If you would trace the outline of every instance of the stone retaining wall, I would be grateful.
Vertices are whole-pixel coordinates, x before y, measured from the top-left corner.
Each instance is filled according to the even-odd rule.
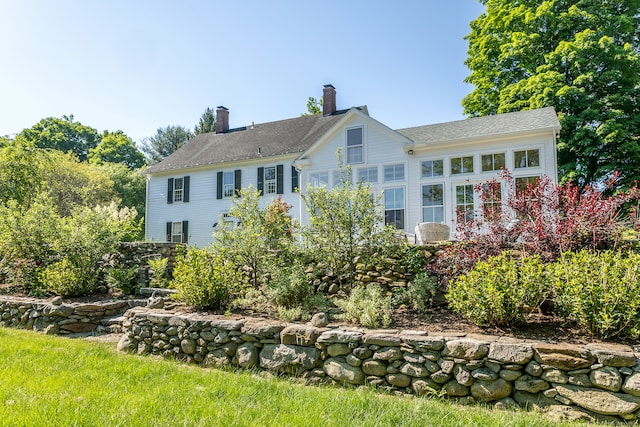
[[[149,259],[164,258],[168,258],[166,274],[171,277],[178,251],[184,245],[176,243],[158,242],[122,242],[118,244],[118,252],[114,254],[109,255],[107,263],[122,268],[138,268],[137,283],[141,286],[148,286],[150,281],[150,271],[148,263]]]
[[[205,366],[230,366],[279,372],[306,378],[310,383],[321,382],[356,386],[370,384],[382,390],[400,394],[445,394],[453,399],[468,403],[479,402],[492,404],[500,408],[524,407],[554,410],[563,417],[575,419],[634,420],[640,413],[640,360],[631,347],[620,345],[592,345],[582,346],[521,341],[487,336],[439,336],[417,331],[370,331],[359,329],[339,329],[214,316],[176,315],[164,311],[135,308],[126,312],[125,333],[117,346],[119,350],[168,357]]]
[[[354,386],[370,385],[391,393],[421,395],[429,394],[442,395],[464,403],[488,403],[500,408],[525,407],[552,411],[563,418],[594,420],[635,420],[640,414],[640,355],[629,346],[609,344],[571,345],[462,334],[434,335],[420,331],[350,329],[285,323],[258,319],[181,314],[161,309],[152,309],[162,298],[91,303],[64,303],[59,297],[49,301],[0,296],[0,326],[31,329],[50,334],[66,335],[80,333],[123,332],[117,349],[124,351],[168,357],[205,366],[229,366],[278,372],[305,378],[310,383],[329,383]]]
[[[46,301],[30,298],[0,297],[0,326],[20,328],[41,331],[47,334],[53,334],[64,335],[78,333],[89,333],[122,332],[123,314],[132,307],[146,304],[147,300],[131,300],[111,301],[95,303],[63,303],[61,297]]]

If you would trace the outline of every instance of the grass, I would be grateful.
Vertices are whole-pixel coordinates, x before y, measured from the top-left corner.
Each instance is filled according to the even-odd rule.
[[[334,387],[311,387],[268,375],[207,369],[160,359],[116,353],[113,345],[43,335],[27,331],[0,328],[0,426],[276,426],[556,426],[537,413],[499,411],[478,407],[466,407],[431,398],[402,398],[389,396],[367,389],[346,389]]]

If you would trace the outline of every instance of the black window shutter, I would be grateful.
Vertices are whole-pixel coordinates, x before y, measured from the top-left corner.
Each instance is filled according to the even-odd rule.
[[[173,202],[174,178],[169,178],[168,181],[167,199],[167,203],[170,204],[174,203]]]
[[[167,242],[171,242],[172,240],[172,222],[168,222],[167,221],[166,226]]]
[[[190,176],[185,176],[183,179],[183,202],[189,202],[189,196],[190,180]]]
[[[292,176],[291,183],[291,189],[292,193],[298,191],[299,189],[299,173],[297,169],[293,166],[291,166],[291,172]]]
[[[283,165],[277,165],[276,168],[276,190],[277,194],[283,194],[283,185],[284,181],[283,172]]]
[[[217,199],[222,199],[223,197],[223,172],[218,172],[217,175]]]
[[[234,171],[234,186],[235,194],[238,195],[241,189],[241,170],[239,169]]]
[[[183,221],[182,224],[182,235],[183,233],[182,239],[182,243],[188,243],[188,221]]]
[[[261,195],[264,193],[264,167],[259,167],[257,171],[258,177],[257,184],[257,188]]]

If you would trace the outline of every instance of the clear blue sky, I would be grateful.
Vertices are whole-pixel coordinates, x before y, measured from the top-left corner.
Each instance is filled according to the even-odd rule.
[[[299,1],[245,1],[55,0],[0,0],[0,135],[16,133],[46,117],[74,114],[75,120],[99,130],[122,130],[136,141],[154,135],[157,128],[177,124],[192,129],[206,108],[223,105],[230,109],[230,127],[297,117],[305,111],[308,96],[321,97],[323,84],[331,83],[336,87],[338,108],[367,104],[370,115],[393,129],[462,119],[461,99],[473,89],[462,81],[470,73],[464,64],[468,43],[462,38],[470,32],[469,23],[483,12],[483,7],[477,0],[425,0],[385,2],[350,0]]]

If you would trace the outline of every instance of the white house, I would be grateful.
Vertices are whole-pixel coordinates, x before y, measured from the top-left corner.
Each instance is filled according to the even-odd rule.
[[[394,130],[369,116],[366,106],[336,110],[336,88],[327,84],[324,88],[323,114],[307,116],[229,129],[229,112],[224,106],[217,109],[216,132],[198,135],[170,156],[147,169],[146,239],[150,240],[187,242],[192,245],[207,246],[212,240],[213,227],[230,208],[232,197],[238,189],[252,185],[261,190],[265,203],[279,196],[293,206],[291,213],[305,224],[306,212],[298,189],[304,192],[308,185],[333,187],[339,180],[337,150],[341,150],[343,163],[351,165],[353,181],[368,181],[373,192],[383,194],[385,221],[403,231],[412,232],[416,224],[422,222],[442,223],[453,227],[459,211],[478,215],[478,200],[473,186],[497,177],[503,166],[511,171],[517,186],[545,175],[557,181],[556,141],[560,125],[553,107]]]

